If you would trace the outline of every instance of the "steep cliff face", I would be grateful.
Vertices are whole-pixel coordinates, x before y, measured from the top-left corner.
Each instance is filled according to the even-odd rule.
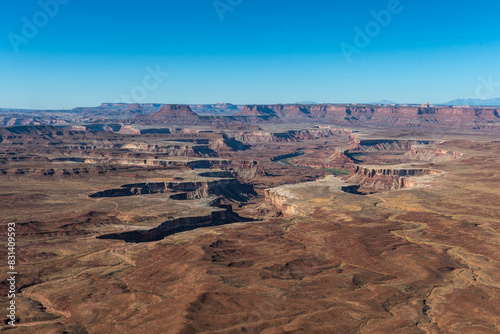
[[[277,117],[276,111],[272,107],[268,106],[249,105],[244,107],[244,109],[239,112],[234,115],[236,116],[266,116]]]
[[[154,145],[142,143],[135,143],[122,145],[121,148],[128,151],[133,152],[143,153],[162,154],[169,156],[188,157],[216,157],[219,155],[208,146],[202,145],[168,145],[168,141],[163,145]]]
[[[281,211],[283,215],[288,216],[295,214],[299,211],[299,206],[301,211],[305,208],[303,200],[314,193],[314,197],[320,192],[327,193],[329,197],[333,194],[345,192],[347,193],[358,194],[359,186],[345,181],[332,175],[310,182],[306,182],[295,184],[284,185],[274,188],[266,189],[264,193],[266,202],[274,206]]]
[[[359,184],[364,190],[380,191],[395,190],[413,187],[416,185],[416,178],[410,178],[413,177],[420,177],[432,175],[439,175],[443,173],[440,171],[421,168],[413,168],[411,167],[403,168],[376,166],[355,166],[352,171],[347,181],[351,183]]]
[[[226,167],[229,163],[227,160],[213,159],[208,158],[204,159],[187,161],[180,159],[175,160],[165,159],[158,159],[150,158],[146,159],[136,158],[129,158],[125,157],[121,158],[105,157],[93,157],[91,158],[60,158],[51,160],[55,162],[76,162],[96,165],[108,165],[116,167],[119,166],[137,166],[160,167],[179,167],[186,166],[192,168],[217,168]],[[96,166],[92,166],[88,168],[93,168]]]
[[[314,154],[301,156],[291,159],[290,162],[293,165],[309,167],[314,168],[322,168],[331,169],[344,168],[353,164],[353,160],[345,154],[349,151],[342,148],[335,148],[333,153],[325,158],[317,158]]]
[[[423,168],[413,168],[409,167],[407,168],[395,167],[373,166],[355,166],[351,175],[356,174],[362,175],[368,177],[374,177],[378,175],[383,176],[419,176],[428,175],[439,174],[442,172]]]
[[[411,149],[415,145],[427,145],[432,143],[431,141],[411,140],[400,140],[378,139],[373,140],[358,140],[354,142],[354,146],[353,150],[370,152],[383,151],[407,151]]]
[[[161,117],[167,117],[165,118],[172,117],[198,117],[198,115],[192,111],[190,107],[186,105],[165,105],[161,110],[150,116]]]
[[[259,162],[255,161],[244,161],[235,167],[236,174],[237,172],[238,177],[244,180],[250,180],[254,178],[268,175],[264,168]]]
[[[467,127],[492,126],[491,122],[495,123],[500,121],[497,108],[457,108],[445,106],[433,107],[399,106],[388,107],[386,106],[373,106],[369,107],[359,106],[350,106],[344,111],[350,117],[362,121],[368,121],[374,124],[388,124],[412,126],[431,126],[435,125]]]
[[[500,108],[492,107],[473,107],[425,106],[392,106],[370,105],[333,105],[329,104],[309,105],[293,104],[289,105],[247,105],[240,111],[228,117],[206,116],[200,116],[193,112],[189,106],[181,105],[166,105],[157,113],[150,115],[138,115],[129,122],[141,124],[207,124],[225,126],[230,124],[265,123],[274,122],[318,122],[349,125],[358,124],[363,124],[379,126],[385,126],[390,125],[398,127],[446,127],[484,129],[495,129],[500,128]]]
[[[262,117],[263,119],[303,121],[322,119],[338,123],[355,124],[389,125],[408,127],[428,127],[451,126],[469,128],[481,128],[494,129],[500,127],[500,121],[499,108],[493,107],[489,108],[483,107],[474,108],[441,106],[430,107],[416,106],[391,106],[369,105],[254,105],[246,107],[234,116],[253,117]]]
[[[193,112],[189,106],[185,105],[165,105],[161,110],[153,114],[144,116],[137,116],[132,120],[136,123],[144,123],[167,124],[179,124],[200,123],[200,116]]]
[[[323,138],[338,137],[344,137],[348,138],[352,133],[352,130],[332,128],[327,128],[326,128],[295,130],[279,133],[272,133],[259,131],[251,132],[243,132],[234,136],[236,140],[246,143],[256,143],[279,142],[296,142],[302,140],[315,140]]]
[[[183,217],[167,221],[155,228],[145,231],[135,231],[120,233],[116,233],[100,236],[99,239],[112,239],[123,240],[127,242],[133,242],[137,243],[142,242],[148,242],[157,241],[176,233],[192,230],[197,228],[215,226],[241,221],[241,219],[237,214],[233,213],[231,208],[229,205],[225,210],[213,211],[210,215],[194,217]]]
[[[296,198],[292,196],[294,195],[281,193],[272,189],[265,189],[265,201],[273,206],[277,209],[281,211],[285,216],[291,216],[297,212],[297,207],[289,203],[290,199]]]
[[[21,126],[30,126],[49,125],[66,124],[67,122],[63,120],[59,120],[55,117],[35,117],[21,116],[23,117],[15,116],[2,116],[0,119],[0,126],[4,127]]]
[[[100,124],[96,123],[95,124],[81,125],[73,125],[69,127],[69,129],[79,131],[85,131],[108,132],[112,132],[127,135],[139,135],[142,133],[140,129],[138,129],[133,126],[120,123],[104,123]]]
[[[280,142],[292,142],[296,141],[288,132],[280,133],[270,133],[258,131],[253,132],[247,132],[235,135],[236,140],[247,143],[259,143]]]
[[[116,135],[109,133],[104,133],[100,134],[90,131],[81,131],[45,125],[39,125],[35,126],[18,126],[6,128],[0,128],[1,145],[36,146],[43,146],[47,147],[57,145],[63,143],[65,139],[70,138],[76,142],[80,141],[83,142],[94,143],[101,142],[107,139],[111,138]]]
[[[131,184],[124,185],[120,188],[105,190],[89,195],[92,198],[113,197],[132,196],[149,194],[168,193],[171,198],[179,200],[207,198],[213,196],[218,196],[222,195],[226,198],[241,201],[246,201],[251,196],[255,194],[253,187],[249,185],[242,183],[236,179],[230,178],[225,178],[212,181],[186,182],[154,182]]]
[[[125,115],[130,114],[142,114],[146,113],[146,109],[142,107],[139,103],[134,103],[129,105],[120,113]]]
[[[324,169],[329,170],[337,175],[342,175],[348,173],[354,163],[354,160],[348,156],[348,150],[339,147],[332,150],[328,149],[290,157],[291,159],[285,160],[285,164],[289,164],[293,166],[306,167],[317,169]]]
[[[455,151],[436,148],[413,148],[404,155],[411,159],[415,160],[419,160],[433,162],[442,162],[449,161],[461,158],[464,154],[460,152]]]
[[[231,151],[240,151],[249,149],[249,146],[241,142],[234,138],[225,135],[221,138],[215,139],[210,141],[208,145],[209,148],[219,153],[221,153]]]
[[[135,164],[139,163],[147,165],[151,164],[156,165],[162,163],[150,161],[156,159],[161,161],[162,156],[211,158],[220,156],[227,152],[233,151],[246,150],[249,146],[231,137],[221,134],[211,134],[187,133],[171,134],[167,131],[160,134],[151,133],[143,138],[133,136],[123,137],[112,132],[126,132],[130,130],[132,134],[136,134],[130,126],[114,124],[91,125],[103,132],[88,131],[87,127],[74,127],[70,129],[47,126],[24,126],[8,128],[0,128],[0,148],[15,146],[19,149],[29,146],[43,147],[45,152],[49,154],[55,150],[71,150],[72,157],[80,155],[88,159],[80,162],[93,163],[117,163],[124,164],[131,163]],[[147,139],[156,136],[161,136],[163,140],[152,141]],[[143,162],[137,161],[139,156],[145,156]],[[130,138],[130,142],[126,142],[125,138]],[[103,151],[115,150],[113,153]],[[109,131],[104,129],[109,127]]]
[[[234,116],[263,116],[275,118],[303,119],[317,117],[325,117],[330,109],[330,106],[324,105],[308,105],[293,104],[289,105],[248,105],[241,111]]]
[[[80,167],[70,168],[4,168],[0,168],[0,175],[19,176],[30,175],[38,177],[53,177],[70,176],[74,177],[83,176],[93,176],[110,174],[118,172],[116,167],[110,166],[105,165],[103,166],[94,166],[87,168]],[[130,170],[133,171],[132,167]]]

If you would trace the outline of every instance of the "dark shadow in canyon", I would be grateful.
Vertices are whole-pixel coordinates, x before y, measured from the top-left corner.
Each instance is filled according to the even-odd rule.
[[[122,240],[129,243],[137,243],[159,241],[171,235],[182,232],[189,231],[204,227],[218,226],[241,222],[247,222],[256,221],[255,219],[240,216],[232,210],[232,206],[228,205],[220,204],[220,200],[217,200],[211,205],[224,210],[210,212],[210,215],[194,217],[184,217],[166,221],[161,224],[157,227],[149,230],[137,230],[126,232],[108,234],[96,237],[99,239],[103,239]]]

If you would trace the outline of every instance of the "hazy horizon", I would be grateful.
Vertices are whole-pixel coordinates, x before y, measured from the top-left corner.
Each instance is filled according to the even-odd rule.
[[[301,102],[268,103],[264,104],[256,103],[240,104],[228,102],[202,103],[176,103],[150,102],[146,101],[144,102],[132,102],[134,103],[138,103],[142,105],[186,105],[190,106],[197,105],[205,105],[228,104],[236,106],[269,105],[316,105],[314,104],[323,105],[342,105],[347,104],[370,105],[392,104],[401,105],[421,105],[428,102],[418,103],[389,101],[381,102],[383,101],[365,102],[314,102],[312,101],[307,103]],[[120,102],[103,102],[96,105],[81,105],[68,108],[53,109],[49,108],[48,109],[26,108],[8,107],[0,106],[0,109],[20,110],[35,111],[39,110],[46,111],[71,110],[77,108],[95,108],[107,103],[124,104],[130,104],[132,103]],[[500,103],[495,105],[481,104],[473,105],[471,106],[488,107],[495,107],[500,105]],[[440,103],[428,103],[431,105],[439,106],[450,105],[446,102]],[[462,100],[461,98],[456,100]]]

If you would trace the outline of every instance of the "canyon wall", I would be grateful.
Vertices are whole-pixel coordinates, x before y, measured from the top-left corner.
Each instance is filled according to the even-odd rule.
[[[97,237],[100,239],[115,239],[138,243],[141,242],[148,242],[157,241],[176,233],[192,230],[197,228],[215,226],[232,223],[239,221],[239,217],[236,214],[232,213],[232,209],[229,206],[226,210],[214,211],[209,215],[205,216],[191,217],[183,217],[167,221],[155,228],[145,231],[140,230],[121,233],[113,233]]]
[[[325,104],[321,105],[250,105],[234,115],[244,117],[259,117],[263,120],[275,119],[287,121],[313,121],[317,120],[332,121],[339,124],[355,124],[388,125],[407,127],[437,127],[441,126],[454,127],[496,129],[500,127],[500,107],[461,107],[439,106],[403,106],[357,105],[336,105]]]
[[[443,173],[440,171],[422,168],[404,167],[406,168],[390,166],[386,167],[382,166],[360,166],[358,165],[353,168],[347,181],[351,183],[359,184],[364,190],[378,191],[382,191],[403,189],[413,187],[416,185],[416,179],[409,177],[419,177],[433,175],[439,175]]]
[[[405,155],[407,157],[414,160],[419,160],[431,162],[443,162],[457,159],[461,158],[464,154],[456,151],[436,148],[431,147],[427,148],[415,147],[408,151]]]

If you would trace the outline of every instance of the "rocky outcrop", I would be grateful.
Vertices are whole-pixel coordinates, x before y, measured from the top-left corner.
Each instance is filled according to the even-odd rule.
[[[413,160],[419,160],[431,162],[442,162],[449,161],[461,158],[464,154],[456,151],[437,148],[430,147],[432,148],[413,148],[404,155]]]
[[[293,194],[280,192],[272,189],[265,189],[265,201],[273,206],[277,209],[281,211],[285,216],[289,216],[295,214],[297,211],[297,207],[289,203],[290,199],[297,198]]]
[[[410,150],[413,146],[418,145],[428,145],[432,143],[431,141],[413,140],[400,140],[378,139],[373,140],[357,140],[354,145],[353,151],[364,151],[368,152],[387,151],[405,151]]]
[[[202,159],[198,160],[189,161],[184,165],[193,169],[226,169],[230,166],[231,162],[229,160],[217,159]]]
[[[76,142],[81,141],[101,141],[116,135],[108,133],[100,135],[90,131],[81,131],[45,125],[36,125],[34,126],[19,126],[3,128],[0,128],[0,144],[3,146],[10,146],[14,145],[23,147],[30,146],[43,146],[48,147],[58,145],[69,138]]]
[[[161,154],[169,156],[186,157],[217,157],[218,153],[210,148],[208,140],[206,145],[181,145],[177,144],[171,145],[166,141],[164,145],[139,143],[127,144],[121,146],[122,149],[132,152],[145,153]]]
[[[248,105],[241,111],[234,116],[261,116],[273,118],[284,118],[302,120],[309,118],[320,117],[327,115],[329,107],[328,105],[311,105],[292,104],[288,105]]]
[[[171,167],[186,166],[190,166],[190,164],[204,164],[211,165],[210,160],[206,160],[184,161],[180,160],[158,159],[122,158],[109,158],[105,157],[101,158],[95,157],[97,158],[85,158],[83,163],[92,164],[100,164],[123,165],[143,166],[154,167]],[[61,161],[68,161],[65,159],[58,159]]]
[[[153,114],[144,116],[139,116],[135,117],[132,121],[136,123],[175,124],[194,124],[200,122],[200,116],[193,112],[189,106],[185,105],[165,105],[161,110]]]
[[[350,167],[353,163],[353,159],[347,155],[348,150],[341,148],[335,148],[332,154],[323,158],[321,158],[314,154],[300,156],[290,160],[291,165],[299,166],[315,168],[324,169],[342,169],[346,168],[350,169]]]
[[[235,170],[238,176],[238,178],[240,178],[244,180],[250,180],[257,177],[267,176],[268,174],[260,163],[256,161],[243,161],[235,167]]]
[[[328,193],[343,192],[355,194],[358,194],[359,185],[349,183],[337,177],[331,175],[324,178],[310,182],[305,182],[296,184],[284,185],[274,188],[266,189],[264,193],[266,202],[272,205],[282,212],[283,215],[287,216],[295,214],[299,211],[298,207],[295,203],[299,203],[302,196],[307,196],[321,188],[327,189]]]
[[[146,110],[141,105],[137,103],[135,103],[128,105],[121,113],[122,115],[135,114],[142,114],[146,113]]]
[[[218,159],[203,159],[186,161],[178,160],[138,159],[104,158],[60,158],[52,160],[41,159],[38,157],[26,157],[26,159],[19,159],[13,158],[9,160],[4,159],[0,159],[0,174],[12,176],[28,176],[30,175],[43,177],[62,176],[75,176],[98,175],[109,174],[124,170],[131,171],[143,171],[145,166],[149,170],[169,168],[213,169],[226,169],[230,168],[230,161]],[[50,162],[71,163],[71,165],[61,165],[61,167],[44,167],[8,166],[13,162],[26,161],[40,161],[44,163]],[[88,164],[88,167],[80,165],[73,167],[74,163]]]
[[[252,105],[246,107],[234,116],[259,118],[263,121],[301,121],[322,120],[339,124],[391,125],[401,127],[454,127],[483,129],[496,129],[500,127],[499,107],[461,107],[439,106],[415,106],[411,105],[391,106],[369,105],[335,105],[325,104],[323,105]]]
[[[352,171],[347,181],[352,183],[359,184],[362,189],[369,191],[382,191],[403,189],[413,187],[417,184],[417,179],[411,177],[420,177],[432,175],[439,175],[443,172],[435,170],[420,168],[407,167],[389,166],[355,166]]]
[[[332,128],[328,127],[326,128],[295,130],[279,133],[272,133],[260,131],[250,132],[243,132],[235,135],[235,139],[242,142],[251,144],[252,143],[282,142],[297,142],[303,140],[314,140],[333,137],[348,137],[353,132],[350,130]]]
[[[161,110],[150,116],[165,117],[192,117],[196,118],[199,117],[198,115],[191,110],[189,106],[185,105],[165,105]]]
[[[223,225],[245,220],[243,219],[233,212],[231,206],[224,206],[224,210],[213,211],[210,215],[194,217],[184,217],[166,221],[157,227],[146,231],[140,230],[121,233],[115,233],[99,236],[98,239],[108,239],[123,240],[127,242],[133,242],[137,243],[142,242],[149,242],[161,240],[168,236],[173,234],[198,228]]]
[[[211,149],[219,153],[221,153],[231,151],[240,151],[249,149],[249,146],[244,144],[236,139],[225,135],[222,136],[224,137],[208,141],[208,147]]]
[[[63,125],[69,123],[69,120],[61,120],[54,116],[50,116],[30,117],[28,115],[16,116],[14,117],[0,117],[0,126],[4,127],[21,126],[27,126],[50,125]]]
[[[200,124],[226,126],[230,124],[268,123],[307,122],[320,122],[324,124],[366,125],[375,126],[389,126],[405,128],[424,127],[446,127],[480,129],[500,129],[500,108],[475,107],[423,106],[392,106],[370,105],[326,104],[307,105],[293,104],[291,105],[247,105],[240,111],[231,116],[222,117],[214,116],[205,116],[201,117],[194,113],[188,106],[168,105],[155,114],[135,117],[129,122],[141,124],[165,123],[174,124]]]
[[[92,125],[101,128],[100,132],[90,131],[84,127],[80,128],[76,127],[71,129],[48,126],[25,126],[6,128],[0,128],[0,147],[4,150],[14,150],[19,153],[26,147],[36,147],[38,153],[50,156],[57,151],[63,152],[62,156],[69,155],[73,158],[79,157],[83,163],[107,163],[152,165],[150,166],[165,165],[166,160],[171,157],[210,158],[225,157],[228,152],[243,150],[247,150],[249,146],[223,134],[213,133],[168,133],[148,134],[140,138],[136,137],[134,132],[126,136],[101,129],[104,124]],[[120,124],[108,124],[104,126],[119,132],[125,132],[129,126]],[[6,155],[2,157],[8,162],[20,156]],[[55,161],[59,162],[70,161],[58,157]],[[158,136],[158,140],[149,140],[154,138]]]
[[[68,128],[72,129],[70,130],[84,131],[107,132],[111,132],[123,134],[128,135],[140,135],[142,131],[130,125],[126,125],[121,123],[104,123],[100,124],[95,122],[95,124],[83,125],[74,125]]]
[[[200,105],[193,106],[194,110],[200,112],[203,116],[198,115],[187,105],[104,103],[97,107],[91,107],[75,108],[71,110],[60,110],[56,113],[52,111],[40,110],[27,111],[17,110],[6,111],[0,115],[0,126],[59,124],[93,123],[100,122],[104,119],[110,122],[121,122],[143,124],[193,124],[214,125],[225,127],[263,123],[275,123],[300,122],[330,124],[359,125],[378,126],[389,126],[405,128],[416,128],[420,127],[435,128],[447,127],[477,129],[500,129],[500,107],[443,106],[419,105],[369,105],[347,104],[310,104],[262,105],[234,106],[230,104]],[[129,116],[126,121],[123,116]]]
[[[82,167],[40,168],[27,167],[13,168],[0,168],[0,175],[17,176],[51,177],[81,177],[114,174],[125,169],[130,172],[141,170],[137,167],[129,166],[122,168],[110,165],[98,165],[96,166]]]
[[[237,116],[268,116],[277,117],[276,111],[271,107],[269,106],[247,105],[239,112],[234,115]]]
[[[297,140],[287,132],[283,133],[271,133],[260,131],[253,132],[248,132],[237,134],[235,138],[241,142],[250,143],[258,143],[279,142],[293,142]]]
[[[89,195],[92,198],[116,197],[164,193],[169,193],[175,199],[190,199],[207,198],[213,196],[218,196],[222,195],[226,198],[241,201],[247,201],[249,197],[255,194],[253,187],[242,183],[236,179],[231,178],[221,179],[211,181],[205,181],[187,182],[183,181],[175,182],[154,182],[130,184],[124,185],[120,188],[105,190]]]
[[[115,233],[99,236],[98,239],[110,239],[123,240],[127,242],[136,242],[134,243],[157,241],[169,236],[180,232],[193,230],[199,228],[216,226],[234,223],[237,222],[246,222],[251,221],[254,219],[241,217],[237,213],[233,212],[232,205],[228,204],[222,204],[223,199],[220,197],[210,201],[210,206],[218,208],[217,210],[212,211],[209,215],[190,217],[182,217],[166,221],[155,228],[148,230],[138,230],[120,233]]]
[[[129,104],[125,103],[103,103],[96,107],[80,107],[72,109],[70,112],[74,114],[83,115],[87,115],[110,116],[108,115],[131,116],[145,114],[150,114],[159,110],[163,106],[160,104],[145,104],[133,103]]]
[[[419,176],[426,175],[439,174],[442,172],[423,168],[400,167],[394,166],[384,167],[386,166],[356,166],[351,174],[358,174],[363,175],[369,177],[373,177],[377,175],[386,176]]]

